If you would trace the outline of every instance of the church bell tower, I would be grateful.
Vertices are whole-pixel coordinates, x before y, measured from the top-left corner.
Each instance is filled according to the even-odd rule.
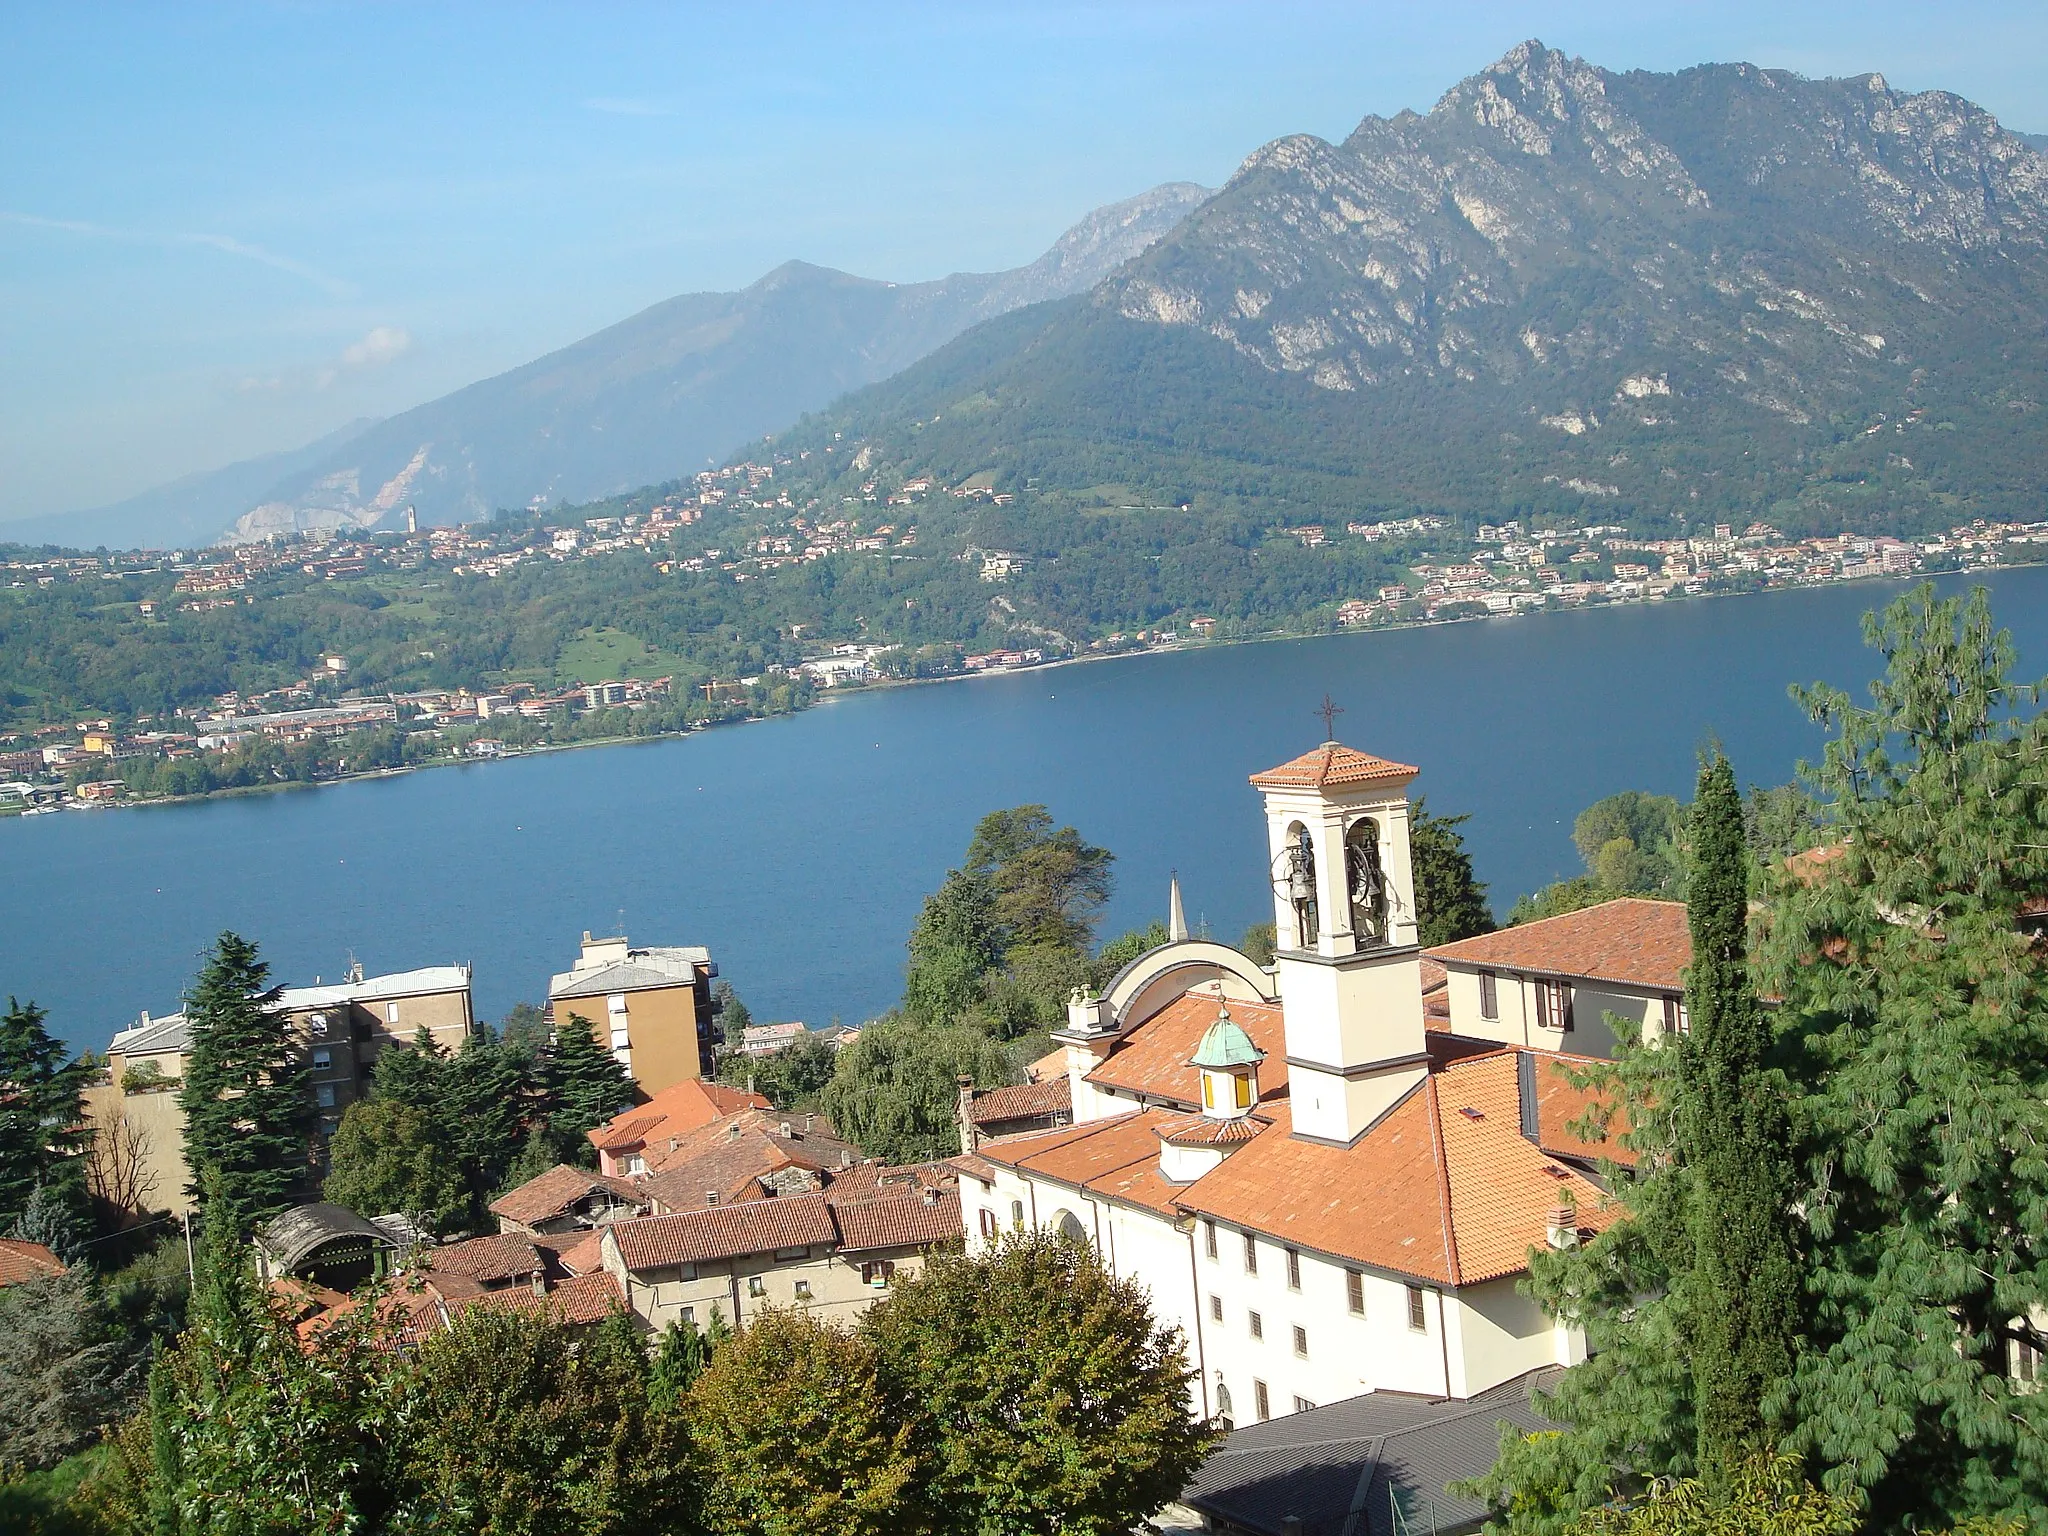
[[[1263,797],[1268,824],[1279,988],[1282,998],[1294,1134],[1347,1145],[1426,1076],[1427,1060],[1406,791],[1419,770],[1330,742],[1299,758],[1250,778]]]

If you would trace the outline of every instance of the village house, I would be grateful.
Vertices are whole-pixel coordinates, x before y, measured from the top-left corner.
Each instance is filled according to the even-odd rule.
[[[628,1178],[650,1171],[650,1156],[655,1166],[676,1153],[684,1136],[745,1109],[770,1110],[770,1102],[761,1095],[713,1081],[692,1078],[676,1084],[586,1133],[598,1154],[600,1170],[609,1177]]]
[[[340,984],[276,988],[266,1006],[285,1017],[300,1058],[308,1069],[321,1138],[331,1135],[347,1105],[366,1094],[379,1054],[395,1045],[412,1046],[422,1028],[443,1051],[456,1052],[475,1030],[469,967],[447,965],[365,978],[359,966]],[[187,1188],[192,1178],[184,1155],[185,1117],[176,1097],[191,1053],[190,1032],[182,1012],[152,1018],[145,1012],[136,1024],[116,1033],[109,1047],[106,1079],[87,1088],[87,1120],[138,1163],[131,1183],[151,1208],[181,1214],[193,1208]]]
[[[646,1214],[651,1205],[640,1189],[629,1180],[566,1165],[558,1165],[493,1201],[488,1209],[498,1220],[500,1233],[532,1235],[585,1234],[614,1222]]]
[[[1549,1318],[1517,1289],[1534,1247],[1575,1245],[1616,1217],[1596,1170],[1601,1157],[1626,1158],[1617,1142],[1585,1143],[1572,1132],[1591,1104],[1565,1073],[1577,1059],[1553,1049],[1459,1038],[1429,1026],[1410,863],[1408,787],[1418,770],[1331,743],[1251,780],[1264,799],[1278,947],[1272,969],[1173,925],[1169,942],[1130,962],[1099,995],[1077,991],[1058,1039],[1067,1053],[1073,1124],[987,1142],[959,1159],[964,1238],[980,1248],[1012,1228],[1052,1228],[1089,1241],[1112,1271],[1146,1285],[1161,1319],[1182,1329],[1197,1373],[1191,1404],[1200,1415],[1249,1424],[1381,1390],[1463,1400],[1584,1356],[1583,1334]]]
[[[699,947],[633,947],[624,935],[595,940],[586,930],[577,959],[570,970],[550,977],[547,1014],[557,1029],[573,1015],[588,1019],[645,1096],[651,1097],[681,1081],[711,1075],[713,1051],[719,1039],[710,985],[719,973],[707,949]]]
[[[1691,955],[1687,910],[1683,902],[1624,898],[1431,949],[1427,955],[1446,971],[1449,1032],[1462,1038],[1608,1058],[1614,1055],[1613,1019],[1621,1021],[1633,1038],[1653,1038],[1686,1030],[1682,975]]]

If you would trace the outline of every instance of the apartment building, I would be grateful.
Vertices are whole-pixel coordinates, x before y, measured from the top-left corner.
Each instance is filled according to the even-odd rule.
[[[550,977],[548,1014],[557,1029],[573,1015],[589,1021],[648,1098],[681,1082],[711,1075],[718,1035],[711,985],[719,973],[707,949],[691,946],[635,948],[624,935],[597,939],[586,931],[572,969]]]

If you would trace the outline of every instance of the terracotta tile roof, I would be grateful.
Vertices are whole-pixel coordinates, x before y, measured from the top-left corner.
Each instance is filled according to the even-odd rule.
[[[1619,1213],[1590,1179],[1545,1154],[1521,1135],[1516,1052],[1496,1051],[1435,1071],[1350,1149],[1293,1139],[1290,1112],[1282,1111],[1274,1126],[1181,1193],[1183,1207],[1272,1238],[1430,1282],[1464,1286],[1522,1271],[1529,1247],[1545,1242],[1547,1215],[1567,1190],[1575,1198],[1583,1227],[1599,1229]]]
[[[1135,1029],[1085,1080],[1092,1084],[1165,1099],[1193,1108],[1200,1103],[1199,1071],[1188,1064],[1203,1035],[1215,1021],[1220,1001],[1214,993],[1196,989],[1182,995]],[[1257,1070],[1260,1103],[1282,1096],[1286,1092],[1287,1070],[1282,1011],[1278,1005],[1229,1000],[1231,1016],[1267,1057]]]
[[[647,1148],[643,1155],[649,1173],[660,1173],[688,1164],[719,1148],[735,1145],[748,1138],[773,1140],[783,1156],[769,1160],[779,1165],[793,1162],[811,1168],[828,1168],[858,1158],[858,1151],[839,1137],[828,1119],[822,1115],[782,1113],[771,1109],[744,1108]]]
[[[587,1133],[589,1141],[602,1151],[617,1152],[629,1151],[692,1131],[713,1121],[748,1108],[767,1110],[773,1107],[764,1096],[718,1083],[687,1078]]]
[[[0,1239],[0,1287],[22,1283],[65,1273],[66,1267],[46,1245],[20,1239]]]
[[[1176,1186],[1159,1174],[1158,1129],[1186,1118],[1169,1111],[1146,1110],[983,1145],[982,1155],[988,1162],[1011,1167],[1171,1215]]]
[[[1059,1047],[1028,1064],[1025,1070],[1026,1081],[1035,1082],[1047,1081],[1056,1077],[1065,1077],[1067,1072],[1065,1047]]]
[[[1538,1146],[1548,1153],[1592,1162],[1606,1159],[1624,1166],[1634,1166],[1634,1153],[1619,1140],[1628,1132],[1629,1122],[1624,1108],[1591,1089],[1573,1086],[1569,1074],[1602,1064],[1590,1058],[1528,1050],[1537,1104]],[[1587,1138],[1570,1128],[1589,1120],[1605,1120],[1605,1138]]]
[[[976,1091],[969,1113],[974,1123],[981,1126],[1021,1119],[1072,1114],[1071,1083],[1063,1073],[1055,1079]]]
[[[1260,788],[1319,788],[1414,778],[1419,771],[1416,767],[1397,763],[1328,741],[1314,750],[1284,764],[1251,776],[1249,783]]]
[[[825,1184],[825,1197],[832,1203],[888,1198],[899,1195],[918,1195],[927,1189],[943,1189],[957,1186],[960,1170],[955,1166],[956,1160],[942,1160],[906,1165],[887,1165],[873,1160],[831,1173]]]
[[[1262,1132],[1270,1121],[1261,1117],[1246,1116],[1227,1120],[1216,1120],[1197,1114],[1169,1116],[1160,1123],[1157,1133],[1161,1140],[1179,1146],[1231,1146],[1250,1140]]]
[[[426,1266],[436,1273],[460,1274],[485,1285],[528,1277],[547,1268],[543,1256],[531,1241],[518,1234],[496,1234],[424,1250]]]
[[[1626,986],[1677,992],[1682,988],[1682,972],[1691,957],[1687,910],[1683,903],[1642,898],[1619,898],[1599,905],[1437,947],[1428,953],[1439,960],[1465,967],[1484,967],[1616,983]]]
[[[489,1209],[495,1214],[526,1225],[561,1215],[589,1194],[607,1190],[622,1201],[642,1206],[647,1202],[641,1191],[629,1181],[559,1164],[491,1203]]]
[[[948,1165],[963,1175],[973,1177],[985,1184],[993,1183],[996,1169],[988,1160],[976,1153],[958,1155],[948,1160]]]
[[[602,1269],[602,1246],[603,1228],[596,1228],[580,1236],[574,1244],[558,1251],[557,1262],[561,1269],[572,1276],[594,1273]]]
[[[574,1326],[601,1322],[614,1311],[626,1311],[626,1299],[615,1277],[602,1271],[565,1280],[543,1294],[523,1286],[491,1292],[463,1304],[496,1310],[544,1312],[561,1323]]]
[[[749,1201],[620,1223],[611,1228],[628,1269],[642,1271],[803,1246],[835,1244],[838,1236],[828,1204],[819,1194]]]
[[[829,1125],[817,1116],[813,1131],[803,1131],[803,1117],[790,1118],[748,1110],[683,1137],[642,1182],[642,1187],[666,1213],[755,1199],[767,1192],[762,1181],[789,1169],[813,1176],[806,1181],[815,1188],[829,1171],[853,1166],[857,1151],[830,1133]],[[780,1131],[785,1121],[792,1127],[789,1136]]]
[[[915,1245],[924,1246],[960,1238],[963,1230],[959,1193],[957,1188],[932,1192],[929,1203],[921,1194],[833,1204],[832,1211],[840,1230],[840,1248],[853,1252]]]

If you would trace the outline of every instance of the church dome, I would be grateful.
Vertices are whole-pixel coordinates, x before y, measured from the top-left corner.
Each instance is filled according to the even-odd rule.
[[[1204,1034],[1188,1064],[1200,1068],[1227,1069],[1254,1065],[1265,1059],[1266,1053],[1255,1045],[1249,1036],[1230,1016],[1227,1007],[1220,1008],[1217,1018]]]

